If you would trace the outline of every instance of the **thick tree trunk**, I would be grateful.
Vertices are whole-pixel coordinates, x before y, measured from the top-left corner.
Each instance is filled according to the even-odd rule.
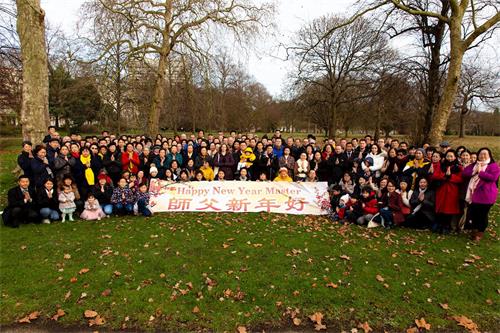
[[[170,40],[171,27],[170,23],[172,19],[173,12],[172,1],[168,1],[164,15],[165,29],[162,34],[162,45],[159,54],[159,61],[157,71],[151,106],[149,114],[147,133],[150,137],[156,136],[159,132],[159,128],[160,110],[164,103],[165,85],[165,78],[168,58],[171,50],[171,38]]]
[[[21,0],[17,0],[17,30],[19,37],[21,49],[21,54],[23,70],[22,101],[20,122],[22,126],[22,134],[24,139],[32,141],[35,145],[41,142],[49,124],[48,97],[49,86],[48,73],[48,63],[45,42],[45,31],[44,20],[45,14],[40,5],[40,0],[33,0],[29,1]]]
[[[442,139],[453,105],[455,99],[461,73],[462,62],[465,50],[461,37],[461,17],[452,16],[450,24],[450,61],[445,84],[439,105],[436,111],[434,112],[432,124],[429,134],[429,143],[433,146],[437,146]]]
[[[432,33],[435,41],[431,44],[430,51],[430,59],[429,70],[427,80],[427,86],[428,88],[426,98],[425,113],[423,127],[423,140],[422,144],[430,141],[430,132],[434,111],[438,107],[440,100],[440,94],[441,82],[440,78],[441,74],[441,49],[446,29],[446,23],[443,21],[438,21],[436,25],[433,28]],[[450,9],[450,5],[449,0],[443,0],[441,14],[445,17]]]
[[[120,45],[118,43],[116,53],[116,69],[115,67],[116,72],[115,87],[116,91],[115,95],[116,101],[115,99],[116,111],[116,121],[117,133],[121,134],[121,124],[122,118],[121,120],[122,108],[122,78],[121,73],[120,50]]]
[[[154,88],[152,102],[149,114],[148,125],[148,134],[152,137],[159,133],[159,125],[160,111],[164,97],[165,79],[165,75],[167,59],[168,55],[162,52],[160,55],[158,67],[156,75],[156,79]]]

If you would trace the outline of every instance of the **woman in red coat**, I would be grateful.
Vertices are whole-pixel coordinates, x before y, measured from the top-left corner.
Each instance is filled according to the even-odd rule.
[[[140,162],[138,153],[134,151],[134,146],[130,143],[128,143],[126,147],[126,151],[121,154],[122,170],[124,171],[128,171],[133,174],[137,174],[137,173],[139,169]]]
[[[437,216],[436,224],[433,228],[433,230],[441,233],[448,233],[451,229],[451,222],[453,218],[461,214],[460,201],[460,185],[463,181],[462,176],[462,168],[457,159],[455,152],[450,150],[446,154],[445,159],[441,164],[439,168],[435,168],[431,178],[437,185],[436,192],[436,203],[435,205]]]

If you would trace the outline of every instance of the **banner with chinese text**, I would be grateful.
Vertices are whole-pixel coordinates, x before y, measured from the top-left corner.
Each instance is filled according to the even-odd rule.
[[[273,182],[257,182],[225,181],[173,183],[152,178],[150,186],[151,199],[150,203],[153,212],[191,211],[208,212],[268,212],[294,214],[317,215],[326,214],[329,203],[328,187],[326,182],[309,183]]]

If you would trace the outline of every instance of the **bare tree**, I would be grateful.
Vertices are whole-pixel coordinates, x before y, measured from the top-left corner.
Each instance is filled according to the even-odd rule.
[[[295,78],[298,82],[302,82],[307,86],[320,86],[323,93],[321,103],[328,105],[327,134],[331,137],[335,137],[338,109],[343,104],[352,102],[354,98],[359,98],[363,96],[354,96],[348,92],[353,89],[360,91],[361,86],[369,87],[372,80],[371,75],[374,69],[379,66],[390,52],[388,47],[387,40],[373,28],[367,20],[361,19],[348,26],[333,30],[330,34],[324,35],[334,27],[344,25],[345,19],[337,16],[323,16],[302,28],[298,33],[296,39],[288,49],[292,54],[297,66]]]
[[[459,137],[461,138],[465,137],[465,118],[478,103],[486,103],[488,104],[500,100],[500,72],[496,69],[487,69],[471,64],[464,64],[460,82],[455,106],[459,113]]]
[[[441,98],[437,108],[433,114],[431,127],[429,131],[429,138],[432,145],[438,144],[441,139],[456,97],[461,73],[463,58],[467,50],[477,45],[482,41],[490,37],[499,25],[500,19],[500,6],[498,1],[484,0],[449,0],[450,11],[443,14],[442,7],[438,4],[426,9],[422,9],[415,6],[416,0],[370,0],[362,3],[359,11],[348,20],[332,28],[323,36],[325,40],[337,30],[354,23],[368,13],[382,11],[388,17],[399,11],[411,16],[425,17],[430,20],[442,21],[447,26],[449,33],[449,64]],[[441,5],[446,0],[440,0]]]
[[[108,45],[108,49],[121,43],[128,46],[132,55],[154,58],[156,63],[156,75],[154,89],[148,119],[148,134],[158,133],[160,112],[165,94],[165,76],[170,55],[180,44],[195,53],[203,49],[202,36],[204,32],[209,32],[215,29],[223,29],[219,33],[224,36],[231,32],[239,40],[254,35],[267,19],[267,16],[273,12],[273,8],[269,4],[255,5],[249,0],[169,0],[161,1],[139,0],[100,0],[101,5],[110,12],[124,16],[129,23],[129,34],[134,35],[135,39],[128,38],[116,40]]]
[[[48,101],[48,64],[45,40],[45,13],[40,6],[40,0],[17,0],[17,31],[19,36],[23,69],[22,103],[21,112],[21,121],[23,138],[35,142],[41,142],[49,122]]]

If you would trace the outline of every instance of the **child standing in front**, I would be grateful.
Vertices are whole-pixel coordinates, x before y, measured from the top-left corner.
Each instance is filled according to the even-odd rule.
[[[74,213],[76,209],[75,198],[75,194],[71,186],[65,186],[64,185],[62,193],[61,191],[58,198],[59,200],[59,208],[62,213],[62,222],[65,222],[66,218],[67,215],[69,219],[69,221],[74,221],[73,217],[73,213]]]

